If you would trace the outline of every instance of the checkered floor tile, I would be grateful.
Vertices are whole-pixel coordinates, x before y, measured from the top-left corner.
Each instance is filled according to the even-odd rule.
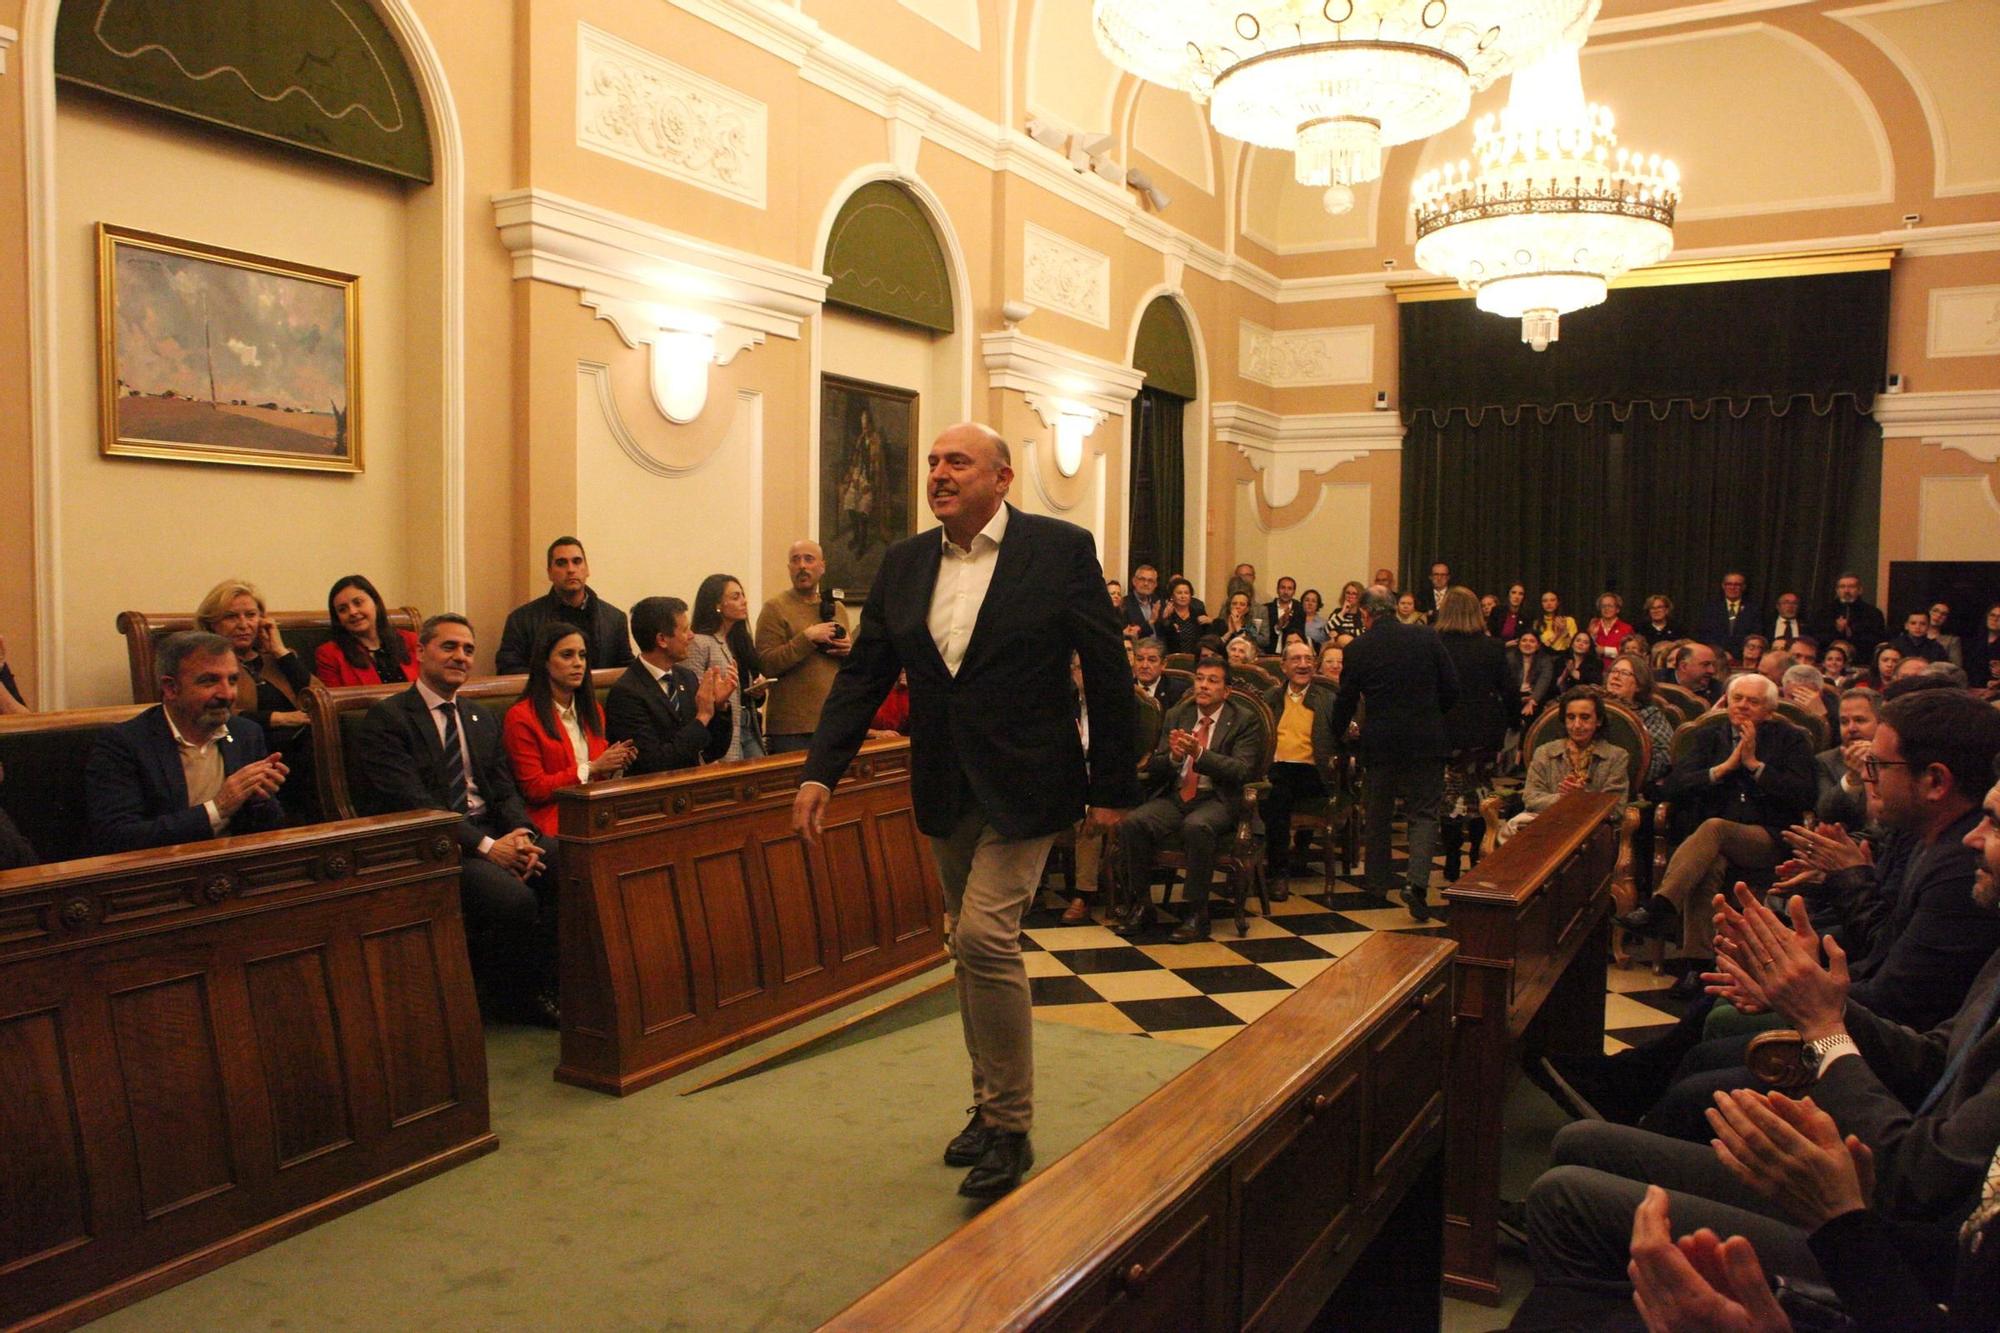
[[[1213,920],[1211,941],[1179,945],[1168,943],[1173,921],[1155,924],[1133,939],[1122,938],[1099,923],[1065,927],[1058,921],[1066,900],[1053,887],[1024,922],[1023,947],[1037,1019],[1213,1049],[1380,929],[1446,936],[1442,869],[1433,868],[1430,922],[1418,922],[1397,898],[1386,905],[1351,881],[1337,880],[1331,894],[1317,872],[1290,879],[1291,896],[1261,916],[1253,903],[1243,936],[1226,914]],[[1637,958],[1627,965],[1607,965],[1606,1053],[1641,1043],[1671,1028],[1685,1006],[1666,994],[1686,965],[1670,959],[1661,975]],[[1396,860],[1396,882],[1402,883],[1406,860]],[[1406,854],[1399,830],[1396,852]]]

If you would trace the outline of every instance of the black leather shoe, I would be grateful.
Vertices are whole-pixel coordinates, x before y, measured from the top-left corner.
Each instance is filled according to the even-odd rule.
[[[1632,911],[1618,915],[1613,921],[1618,927],[1642,936],[1660,938],[1671,941],[1678,940],[1681,934],[1680,913],[1670,902],[1656,894],[1640,907]]]
[[[1129,938],[1143,933],[1155,920],[1155,910],[1150,903],[1139,906],[1123,914],[1117,923],[1110,928],[1121,937]]]
[[[1407,886],[1401,890],[1400,896],[1408,911],[1418,922],[1430,921],[1432,913],[1425,896],[1416,889]]]
[[[1018,1186],[1035,1159],[1028,1133],[991,1129],[986,1150],[957,1189],[961,1196],[984,1199],[998,1198]]]
[[[1169,936],[1169,943],[1183,944],[1210,940],[1211,936],[1210,919],[1205,909],[1191,914],[1187,920],[1173,930]]]
[[[970,1108],[970,1118],[965,1128],[950,1141],[944,1150],[943,1159],[946,1165],[954,1167],[970,1167],[980,1160],[988,1147],[993,1131],[984,1124],[977,1106]]]

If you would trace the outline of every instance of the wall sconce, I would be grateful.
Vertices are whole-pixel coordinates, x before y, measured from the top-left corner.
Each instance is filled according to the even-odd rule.
[[[1096,416],[1085,409],[1072,409],[1069,405],[1065,405],[1058,418],[1055,430],[1055,460],[1058,471],[1065,478],[1074,477],[1082,466],[1084,455],[1084,442],[1096,425]]]
[[[655,405],[674,424],[689,424],[701,414],[707,398],[710,367],[715,363],[716,341],[713,329],[662,327],[652,343],[650,382]]]

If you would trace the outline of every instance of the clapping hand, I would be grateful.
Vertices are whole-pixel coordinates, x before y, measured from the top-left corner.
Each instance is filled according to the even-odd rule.
[[[279,754],[274,753],[240,767],[227,777],[215,796],[216,808],[224,819],[231,817],[252,799],[276,796],[290,771]]]
[[[1745,883],[1735,885],[1738,906],[1731,906],[1723,894],[1715,897],[1716,958],[1722,972],[1749,994],[1760,996],[1809,1042],[1840,1031],[1849,982],[1846,954],[1830,935],[1823,940],[1827,965],[1820,963],[1821,941],[1810,923],[1802,897],[1789,899],[1790,926],[1764,905]]]
[[[1791,1322],[1777,1303],[1751,1243],[1740,1235],[1723,1241],[1705,1227],[1676,1242],[1671,1233],[1667,1192],[1650,1185],[1634,1216],[1628,1273],[1633,1285],[1633,1301],[1650,1333],[1686,1333],[1689,1329],[1711,1333],[1791,1333]]]
[[[1808,1098],[1795,1100],[1778,1093],[1739,1090],[1715,1093],[1716,1106],[1705,1113],[1716,1136],[1711,1145],[1722,1164],[1755,1193],[1779,1205],[1792,1220],[1810,1233],[1843,1214],[1867,1208],[1874,1187],[1872,1151],[1854,1135],[1842,1136],[1833,1118]]]
[[[610,745],[595,759],[591,761],[589,767],[593,779],[615,777],[621,774],[637,757],[636,743],[628,738]]]
[[[1844,869],[1866,865],[1872,863],[1872,852],[1866,843],[1857,843],[1840,823],[1827,823],[1812,827],[1797,825],[1788,828],[1783,836],[1801,862],[1824,875]]]
[[[1169,753],[1176,760],[1183,761],[1189,758],[1198,751],[1193,734],[1185,729],[1176,728],[1170,731],[1168,738]]]

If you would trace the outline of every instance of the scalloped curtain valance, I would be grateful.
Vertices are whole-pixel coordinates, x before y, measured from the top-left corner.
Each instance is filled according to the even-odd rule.
[[[826,301],[947,335],[954,330],[954,314],[948,267],[935,232],[920,205],[904,187],[889,181],[875,181],[858,188],[841,207],[829,235],[825,271],[831,279]]]
[[[1416,301],[1400,306],[1400,406],[1406,425],[1425,415],[1440,430],[1454,414],[1476,425],[1492,411],[1511,425],[1529,411],[1545,425],[1561,413],[1586,422],[1601,408],[1622,423],[1638,408],[1663,421],[1678,403],[1699,420],[1721,409],[1739,419],[1757,407],[1780,416],[1802,406],[1821,416],[1837,408],[1868,412],[1885,373],[1890,273],[1873,271],[1620,289],[1598,307],[1563,316],[1562,338],[1538,354],[1519,341],[1519,322],[1486,314],[1467,299]]]

